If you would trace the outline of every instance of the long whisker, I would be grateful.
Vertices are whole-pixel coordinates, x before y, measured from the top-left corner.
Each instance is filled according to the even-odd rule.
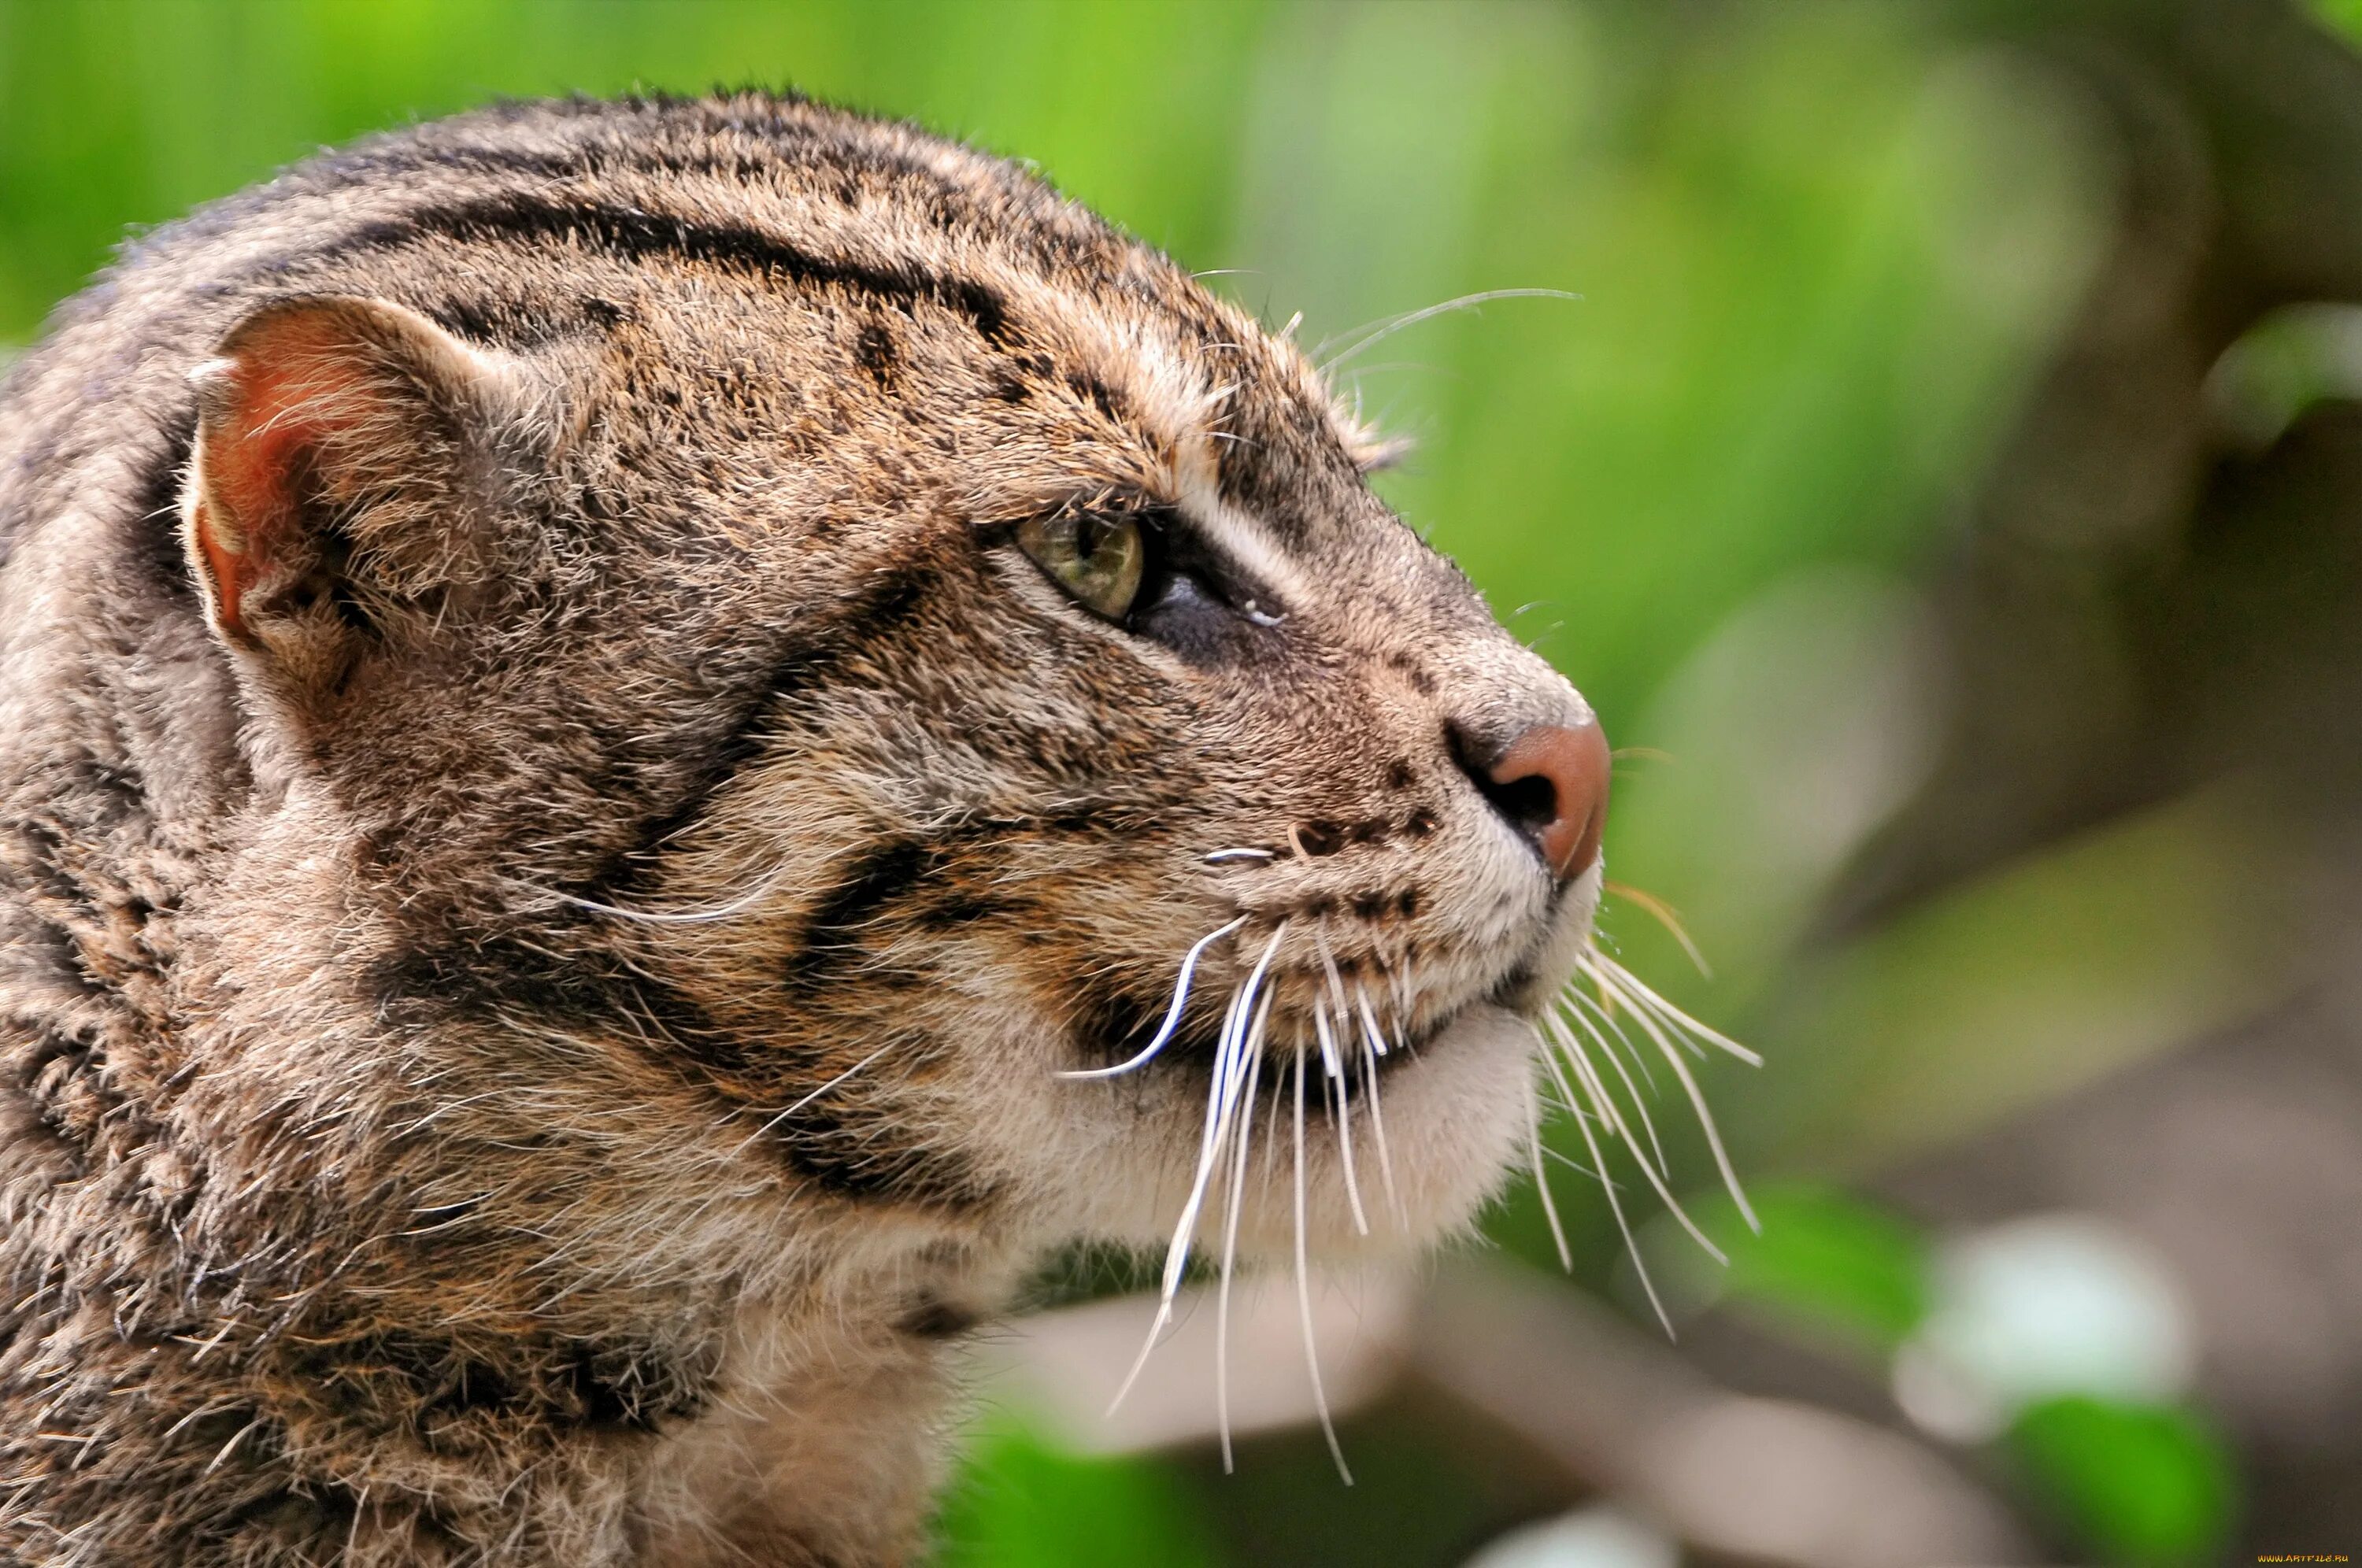
[[[1603,884],[1603,891],[1634,904],[1650,916],[1674,938],[1702,977],[1712,978],[1712,969],[1672,906],[1654,895],[1629,885],[1606,879]]]
[[[1570,986],[1562,991],[1559,999],[1563,1004],[1571,1003],[1589,1015],[1590,1019],[1610,1033],[1623,1047],[1626,1057],[1639,1071],[1652,1096],[1659,1090],[1652,1073],[1614,1010],[1598,999],[1587,995],[1578,986]],[[1588,1031],[1597,1037],[1600,1032],[1586,1025]]]
[[[1228,1198],[1217,1312],[1217,1390],[1218,1421],[1224,1474],[1232,1474],[1233,1461],[1229,1397],[1228,1369],[1229,1319],[1238,1230],[1252,1139],[1252,1112],[1259,1088],[1264,1053],[1263,1032],[1258,1028],[1253,1036],[1248,1070],[1248,1079],[1240,1117],[1240,1133],[1233,1152],[1231,1175]]]
[[[1360,1196],[1352,1154],[1348,1085],[1341,1070],[1341,1054],[1324,1004],[1316,1001],[1314,1010],[1315,1024],[1326,1061],[1340,1064],[1339,1069],[1324,1078],[1324,1099],[1333,1107],[1333,1123],[1337,1130],[1341,1160],[1351,1210],[1358,1234],[1368,1235],[1368,1226]]]
[[[1622,999],[1637,1012],[1650,1011],[1676,1034],[1687,1040],[1709,1042],[1753,1067],[1764,1065],[1760,1055],[1713,1029],[1672,1004],[1595,946],[1585,951],[1583,966],[1607,991],[1621,992]]]
[[[1646,1010],[1627,1005],[1680,1081],[1697,1115],[1727,1190],[1750,1230],[1760,1234],[1761,1223],[1745,1194],[1708,1104],[1691,1070],[1671,1041]],[[1595,975],[1595,978],[1614,996],[1613,983]]]
[[[1341,1451],[1321,1381],[1311,1309],[1307,1255],[1307,1228],[1305,1109],[1306,1058],[1300,1050],[1296,1058],[1294,1079],[1294,1144],[1295,1154],[1294,1219],[1296,1280],[1304,1347],[1316,1410],[1330,1452],[1344,1485],[1352,1485],[1352,1477]]]
[[[1598,1172],[1554,1148],[1549,1147],[1546,1143],[1542,1152],[1546,1157],[1578,1174],[1585,1179],[1605,1185],[1609,1178],[1605,1177]]]
[[[1351,1011],[1345,996],[1341,975],[1327,940],[1325,918],[1315,928],[1316,946],[1323,966],[1334,1011],[1340,1022],[1350,1016]]]
[[[1669,1339],[1677,1338],[1671,1318],[1657,1293],[1641,1253],[1638,1248],[1614,1182],[1602,1179],[1601,1187],[1628,1253],[1631,1257],[1644,1291]],[[1588,1119],[1577,1116],[1575,1124],[1585,1143],[1595,1167],[1605,1176],[1607,1166]],[[1545,1049],[1543,1055],[1548,1060],[1551,1054]]]
[[[1493,301],[1512,298],[1551,298],[1578,302],[1583,296],[1564,291],[1542,288],[1512,288],[1474,293],[1405,314],[1385,323],[1319,363],[1325,376],[1392,335],[1436,316],[1470,309]]]
[[[780,1123],[875,1063],[891,1050],[898,1042],[889,1042],[772,1116],[745,1138],[732,1153],[740,1153],[768,1133]]]
[[[1587,1016],[1578,1010],[1567,1013],[1551,1015],[1553,1021],[1562,1025],[1562,1017],[1570,1016],[1600,1045],[1604,1055],[1626,1088],[1633,1108],[1639,1117],[1661,1173],[1670,1176],[1670,1165],[1647,1108],[1647,1102],[1603,1034]]]
[[[607,916],[640,923],[660,925],[705,923],[729,919],[748,910],[777,889],[785,879],[785,867],[777,867],[751,888],[724,904],[702,909],[669,911],[636,911],[588,899],[515,878],[502,878],[514,885],[574,907]]]
[[[1161,1283],[1159,1305],[1142,1349],[1110,1405],[1110,1412],[1128,1396],[1164,1329],[1172,1323],[1175,1305],[1205,1198],[1233,1116],[1251,1036],[1259,1037],[1266,1021],[1273,993],[1263,993],[1259,1010],[1255,1002],[1270,964],[1287,931],[1287,922],[1282,921],[1231,1004],[1217,1048],[1199,1159],[1191,1187],[1169,1244]]]
[[[1356,998],[1360,1018],[1368,1039],[1375,1054],[1381,1057],[1388,1054],[1388,1044],[1379,1026],[1368,997],[1366,987],[1357,981]]]
[[[1383,1116],[1378,1056],[1384,1047],[1370,1011],[1365,989],[1357,982],[1356,989],[1363,1031],[1363,1050],[1364,1080],[1368,1087],[1371,1121],[1381,1168],[1382,1183],[1397,1226],[1406,1226],[1408,1220],[1396,1187]]]
[[[1167,1014],[1149,1043],[1129,1060],[1111,1066],[1091,1069],[1060,1071],[1056,1077],[1072,1080],[1101,1079],[1124,1074],[1139,1068],[1158,1055],[1177,1030],[1187,1002],[1193,973],[1204,950],[1214,942],[1239,930],[1252,917],[1243,915],[1199,939],[1188,951],[1183,962]]]
[[[1278,1132],[1283,1099],[1275,1083],[1267,1121],[1265,1145],[1266,1153],[1259,1196],[1262,1201],[1268,1202],[1279,1147]],[[1300,1021],[1295,1029],[1292,1048],[1295,1055],[1300,1058],[1305,1045]]]
[[[1526,1086],[1526,1099],[1529,1127],[1529,1147],[1538,1193],[1563,1268],[1571,1274],[1573,1265],[1572,1253],[1555,1204],[1543,1163],[1543,1148],[1537,1093],[1529,1077]]]
[[[1719,1264],[1727,1264],[1727,1254],[1695,1224],[1672,1191],[1665,1175],[1640,1153],[1613,1098],[1575,1036],[1554,1015],[1546,1021],[1582,1085],[1594,1102],[1611,1121],[1633,1153],[1634,1160],[1672,1214],[1697,1243]]]

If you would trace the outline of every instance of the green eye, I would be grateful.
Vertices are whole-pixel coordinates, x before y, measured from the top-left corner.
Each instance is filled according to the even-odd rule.
[[[1110,620],[1121,621],[1130,610],[1143,577],[1147,550],[1139,525],[1131,519],[1084,514],[1030,520],[1019,525],[1014,535],[1019,547],[1059,585],[1085,607]]]

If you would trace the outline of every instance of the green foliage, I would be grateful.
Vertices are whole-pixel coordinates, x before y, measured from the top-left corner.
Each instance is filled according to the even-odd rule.
[[[1758,1301],[1787,1316],[1884,1353],[1893,1350],[1918,1326],[1929,1309],[1929,1247],[1915,1228],[1888,1211],[1831,1187],[1784,1183],[1752,1195],[1763,1229],[1754,1236],[1737,1224],[1735,1209],[1716,1233],[1734,1236],[1726,1288],[1735,1297]]]
[[[2309,8],[2323,23],[2356,39],[2362,39],[2362,0],[2309,0]]]
[[[1088,1459],[1067,1453],[1019,1421],[1005,1419],[977,1438],[948,1496],[939,1527],[944,1542],[939,1568],[1068,1568],[1086,1563],[1123,1563],[1129,1568],[1211,1568],[1218,1551],[1190,1507],[1187,1494],[1162,1466],[1148,1461]]]
[[[2231,1527],[2236,1482],[2224,1445],[2202,1419],[2188,1410],[2070,1397],[2038,1403],[2021,1413],[2009,1436],[2009,1445],[2033,1484],[2078,1535],[2111,1562],[2142,1567],[2214,1562]]]

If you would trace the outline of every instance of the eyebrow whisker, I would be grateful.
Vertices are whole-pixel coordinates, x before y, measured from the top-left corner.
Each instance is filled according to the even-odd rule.
[[[1528,287],[1488,290],[1466,294],[1388,319],[1333,355],[1317,361],[1321,374],[1325,377],[1388,337],[1436,316],[1473,309],[1488,303],[1513,298],[1543,298],[1579,302],[1584,296],[1562,290]]]

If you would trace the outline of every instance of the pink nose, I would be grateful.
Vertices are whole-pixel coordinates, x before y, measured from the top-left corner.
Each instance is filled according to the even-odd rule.
[[[1498,792],[1495,798],[1510,818],[1533,835],[1546,862],[1560,879],[1572,879],[1588,870],[1597,858],[1608,800],[1611,759],[1602,729],[1595,721],[1573,726],[1539,725],[1523,733],[1502,752],[1488,773]]]

